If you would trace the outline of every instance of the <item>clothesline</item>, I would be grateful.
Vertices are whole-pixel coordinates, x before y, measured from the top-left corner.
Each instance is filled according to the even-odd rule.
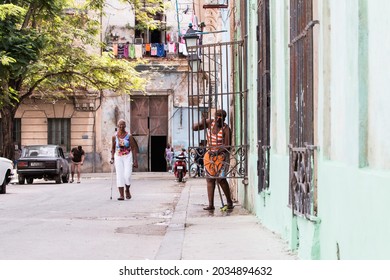
[[[120,58],[139,58],[155,56],[156,57],[164,57],[168,54],[172,54],[176,55],[181,54],[186,56],[188,55],[185,43],[174,42],[165,44],[161,43],[135,44],[129,43],[112,43],[111,47],[113,53],[115,57]]]

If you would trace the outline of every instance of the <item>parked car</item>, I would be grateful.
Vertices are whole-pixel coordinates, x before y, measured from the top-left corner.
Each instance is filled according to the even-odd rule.
[[[54,180],[58,184],[62,182],[66,183],[69,181],[70,169],[69,164],[64,155],[63,149],[57,145],[30,145],[23,148],[21,156],[18,161],[17,168],[18,180],[19,184],[24,184],[25,180],[28,184],[32,184],[34,179]]]
[[[12,174],[13,169],[13,165],[12,161],[6,158],[0,157],[0,194],[5,194],[6,192],[6,187],[11,180],[13,173]]]

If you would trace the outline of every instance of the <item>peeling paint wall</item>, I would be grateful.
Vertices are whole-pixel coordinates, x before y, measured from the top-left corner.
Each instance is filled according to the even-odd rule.
[[[110,152],[111,148],[111,139],[115,131],[116,124],[115,109],[117,106],[118,118],[126,119],[127,127],[130,132],[132,127],[130,113],[131,102],[132,95],[144,95],[148,96],[163,95],[168,97],[168,141],[177,151],[188,146],[188,111],[187,90],[188,86],[187,75],[187,62],[184,58],[173,63],[161,61],[157,63],[151,61],[141,67],[143,73],[149,80],[145,94],[136,92],[118,95],[114,93],[105,92],[101,110],[102,110],[100,127],[102,128],[102,132],[98,142],[102,144],[100,150],[103,164],[102,168],[104,172],[110,171],[109,159],[111,158]]]

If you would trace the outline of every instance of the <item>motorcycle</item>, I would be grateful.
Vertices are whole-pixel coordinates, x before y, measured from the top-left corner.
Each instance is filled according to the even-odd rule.
[[[179,156],[175,156],[176,160],[174,164],[174,174],[176,178],[177,178],[179,182],[183,182],[183,179],[186,175],[187,171],[186,156],[184,155],[177,155]]]

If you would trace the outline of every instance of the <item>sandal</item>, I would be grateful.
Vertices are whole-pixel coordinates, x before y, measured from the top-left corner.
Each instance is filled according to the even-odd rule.
[[[234,205],[232,204],[230,205],[226,205],[228,210],[233,210],[234,209]]]
[[[205,210],[210,211],[215,210],[215,207],[213,206],[209,206],[202,209]]]
[[[75,181],[72,179],[68,182],[73,183]]]

